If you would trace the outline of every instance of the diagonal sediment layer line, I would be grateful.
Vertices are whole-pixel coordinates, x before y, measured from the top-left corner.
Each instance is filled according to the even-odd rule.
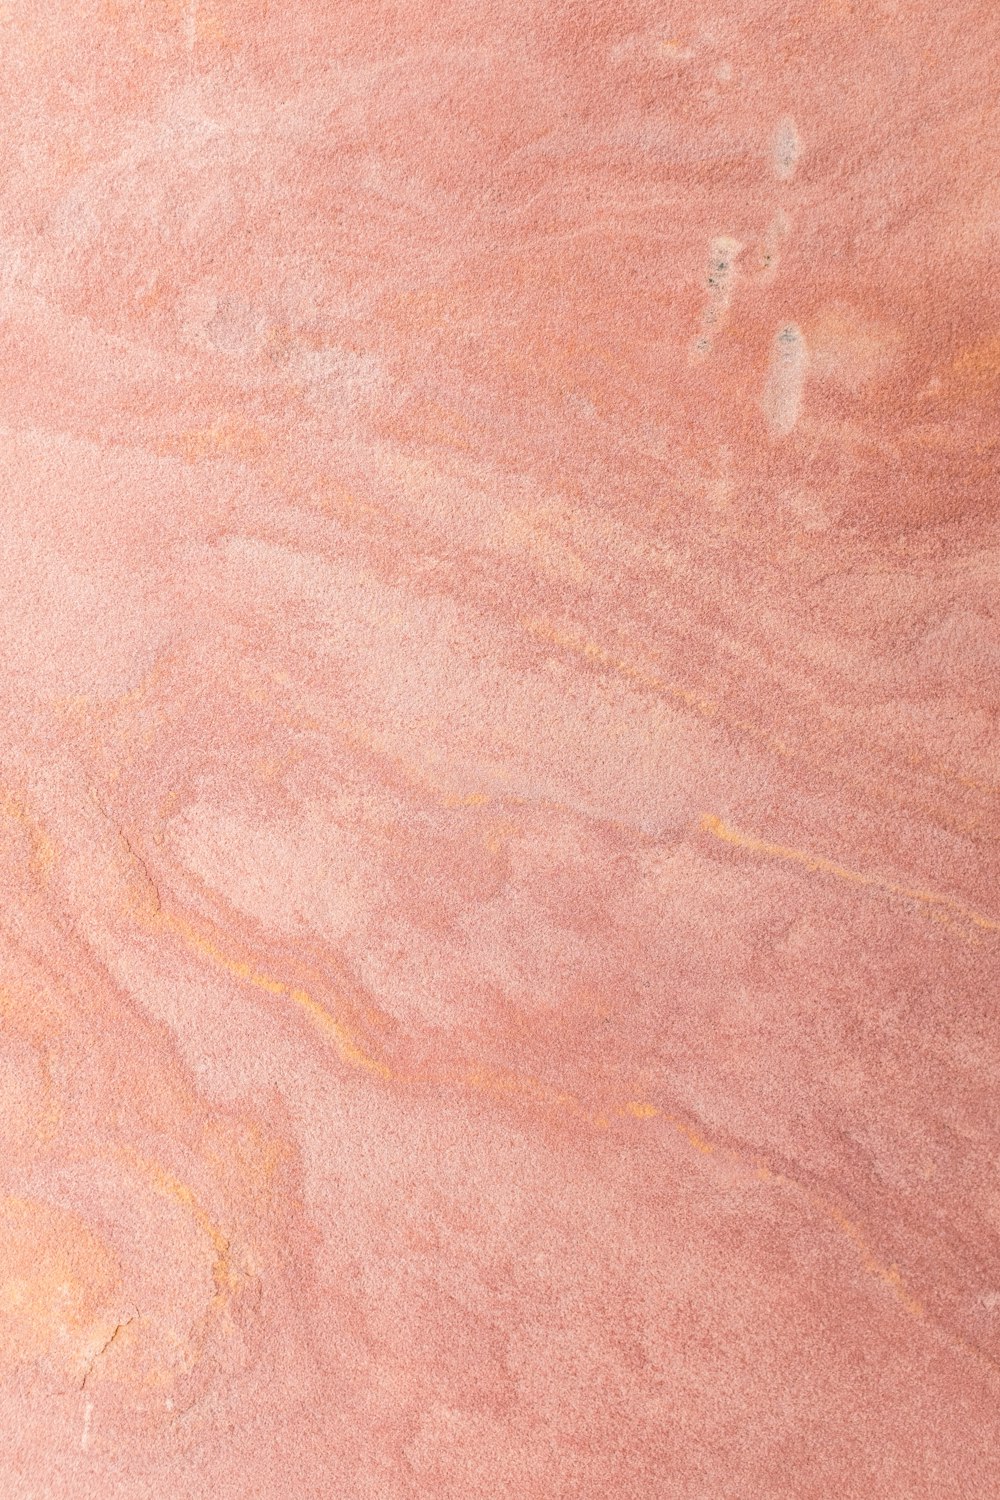
[[[728,825],[714,814],[702,814],[700,822],[701,828],[723,842],[766,857],[795,863],[812,872],[825,874],[848,883],[902,898],[928,908],[934,908],[959,918],[979,929],[990,932],[1000,932],[1000,922],[955,899],[934,891],[908,887],[878,875],[853,870],[831,859],[805,851],[764,840]]]

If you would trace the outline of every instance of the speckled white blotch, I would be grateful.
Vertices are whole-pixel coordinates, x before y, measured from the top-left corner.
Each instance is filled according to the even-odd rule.
[[[789,181],[794,174],[801,154],[801,144],[795,121],[789,116],[784,116],[779,120],[775,131],[773,153],[773,165],[776,176],[782,181]]]
[[[780,437],[788,435],[794,428],[800,415],[808,361],[808,353],[804,336],[796,324],[788,323],[779,328],[774,340],[771,360],[764,395],[764,410],[773,435]]]

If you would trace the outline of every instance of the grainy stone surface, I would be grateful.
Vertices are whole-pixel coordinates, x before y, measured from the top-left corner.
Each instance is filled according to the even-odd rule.
[[[1000,1484],[1000,1136],[997,398],[1000,384],[998,9],[985,1],[613,3],[284,0],[10,0],[0,7],[0,474],[0,1491],[7,1500],[610,1500],[989,1500]]]

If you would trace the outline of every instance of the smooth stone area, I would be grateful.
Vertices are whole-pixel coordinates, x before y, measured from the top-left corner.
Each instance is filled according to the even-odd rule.
[[[682,0],[668,9],[638,0],[11,0],[0,6],[0,477],[0,1495],[25,1500],[989,1500],[1000,1488],[1000,873],[998,405],[1000,394],[1000,8],[986,0]]]

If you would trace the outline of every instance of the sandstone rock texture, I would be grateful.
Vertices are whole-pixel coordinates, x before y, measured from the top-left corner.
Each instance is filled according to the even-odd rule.
[[[10,1500],[987,1500],[1000,1493],[1000,875],[998,404],[1000,389],[1000,9],[985,0],[491,0],[4,0],[0,24],[0,1495]]]

